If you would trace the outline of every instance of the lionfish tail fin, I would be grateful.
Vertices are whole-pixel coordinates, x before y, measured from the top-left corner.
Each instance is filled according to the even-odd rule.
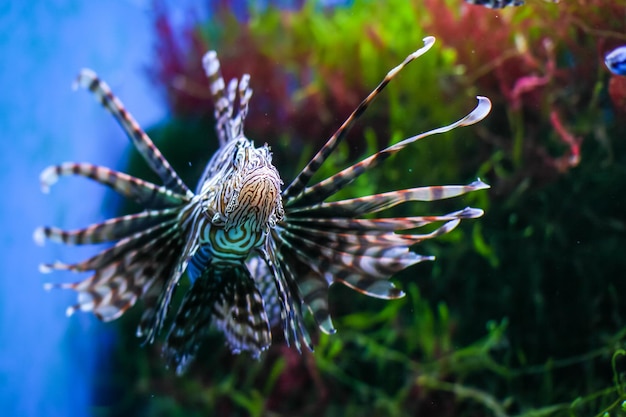
[[[271,343],[270,327],[262,296],[258,290],[244,262],[225,264],[210,265],[196,281],[185,296],[168,335],[164,351],[164,356],[169,366],[175,369],[178,374],[183,373],[197,353],[208,334],[211,322],[223,333],[233,353],[249,352],[253,357],[258,357]]]

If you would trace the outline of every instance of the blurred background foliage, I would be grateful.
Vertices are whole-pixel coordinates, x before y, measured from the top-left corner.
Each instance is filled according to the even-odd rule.
[[[398,154],[393,161],[359,179],[342,196],[350,196],[423,185],[463,183],[479,176],[493,187],[460,199],[398,208],[398,214],[440,214],[470,205],[486,210],[483,219],[465,222],[451,234],[419,246],[418,252],[436,255],[438,261],[409,268],[393,279],[408,295],[393,302],[370,299],[338,285],[331,292],[331,309],[338,332],[333,336],[320,335],[315,352],[299,354],[278,340],[260,361],[231,355],[218,334],[204,349],[188,374],[179,378],[162,366],[159,345],[141,347],[133,335],[139,313],[137,308],[120,320],[121,343],[113,355],[110,371],[99,381],[96,415],[195,416],[219,415],[552,416],[624,415],[625,387],[626,304],[620,298],[626,291],[626,198],[626,83],[603,67],[603,56],[613,47],[626,43],[626,2],[597,0],[527,1],[526,6],[498,11],[468,5],[459,0],[360,0],[333,7],[313,1],[231,8],[227,1],[211,5],[211,19],[201,22],[189,15],[186,31],[174,32],[165,7],[153,17],[160,38],[149,74],[169,102],[172,117],[148,132],[189,185],[195,184],[216,145],[212,111],[200,57],[210,48],[218,51],[226,80],[249,72],[254,93],[246,126],[247,137],[270,146],[286,184],[392,67],[422,45],[423,36],[436,36],[436,46],[401,73],[367,111],[320,175],[327,175],[391,143],[456,120],[475,106],[475,95],[489,96],[495,108],[481,124],[427,139]],[[129,152],[129,172],[155,181],[135,152]]]

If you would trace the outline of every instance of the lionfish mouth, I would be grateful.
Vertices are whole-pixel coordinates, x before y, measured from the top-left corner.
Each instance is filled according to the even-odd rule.
[[[302,318],[306,307],[323,333],[334,333],[328,302],[328,288],[338,282],[369,296],[392,300],[405,294],[388,280],[396,273],[416,263],[435,259],[412,251],[416,244],[452,231],[462,220],[480,217],[484,212],[470,207],[439,216],[381,217],[377,214],[405,202],[442,200],[490,187],[480,180],[464,185],[433,186],[404,189],[348,199],[327,201],[351,182],[418,140],[479,122],[491,111],[490,99],[478,96],[478,105],[468,115],[453,123],[404,139],[314,184],[311,180],[374,99],[400,71],[431,48],[436,39],[427,36],[422,46],[389,72],[282,192],[282,183],[267,146],[256,147],[242,133],[251,93],[248,74],[225,84],[215,51],[208,52],[203,59],[215,108],[216,128],[220,147],[211,158],[194,195],[149,138],[102,80],[91,70],[82,70],[76,84],[88,88],[117,120],[164,185],[158,185],[106,168],[84,163],[66,163],[46,169],[40,177],[44,191],[62,175],[75,175],[90,178],[141,204],[146,210],[69,232],[53,227],[38,228],[34,237],[39,243],[46,238],[68,244],[93,244],[113,241],[113,246],[82,262],[71,264],[57,262],[41,266],[43,270],[93,271],[93,275],[81,282],[47,286],[77,290],[79,302],[67,310],[69,315],[77,310],[90,311],[105,321],[116,319],[141,298],[144,310],[137,333],[151,343],[162,326],[173,294],[185,269],[192,283],[174,319],[165,344],[164,355],[169,366],[181,374],[200,350],[212,324],[223,332],[233,353],[245,351],[256,357],[271,344],[271,326],[281,326],[287,343],[312,349],[312,340]],[[430,233],[416,233],[415,229],[434,223],[442,224]]]

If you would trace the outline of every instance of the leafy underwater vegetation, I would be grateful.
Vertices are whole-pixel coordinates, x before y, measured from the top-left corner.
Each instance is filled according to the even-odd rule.
[[[169,100],[173,118],[148,132],[186,182],[194,185],[215,145],[212,111],[200,59],[206,49],[218,50],[226,79],[250,72],[254,92],[245,131],[256,143],[269,142],[282,176],[290,179],[388,70],[419,45],[425,35],[435,35],[437,46],[396,79],[366,113],[320,176],[415,132],[455,120],[480,93],[494,101],[493,113],[480,125],[428,139],[353,184],[346,192],[353,196],[398,187],[462,181],[481,176],[493,189],[465,196],[465,204],[485,208],[486,215],[478,222],[464,224],[448,235],[422,245],[422,252],[437,255],[437,262],[411,267],[393,279],[408,295],[397,301],[372,300],[334,285],[330,302],[338,334],[320,337],[314,354],[299,354],[277,342],[258,362],[246,356],[232,356],[217,333],[188,374],[180,378],[162,367],[159,345],[140,347],[133,335],[139,313],[135,310],[119,321],[121,340],[99,385],[100,400],[95,415],[329,415],[550,416],[624,415],[626,308],[620,297],[626,293],[626,234],[624,189],[626,185],[626,101],[621,79],[603,68],[604,52],[625,41],[626,4],[599,0],[562,1],[558,4],[527,0],[526,6],[497,12],[451,0],[357,1],[348,7],[325,8],[310,2],[291,9],[248,9],[246,16],[237,16],[224,6],[215,8],[211,21],[191,24],[180,40],[169,24],[165,9],[154,18],[161,38],[150,74]],[[398,213],[445,212],[454,209],[446,201],[398,208]],[[147,179],[153,178],[131,151],[128,172]]]

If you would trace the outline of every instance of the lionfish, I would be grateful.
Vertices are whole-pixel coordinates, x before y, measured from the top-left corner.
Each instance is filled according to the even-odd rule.
[[[414,244],[450,232],[464,219],[480,217],[484,211],[470,207],[446,215],[374,218],[370,215],[409,201],[431,201],[449,198],[489,187],[479,179],[467,185],[433,186],[407,189],[336,201],[326,201],[365,172],[422,138],[479,122],[490,112],[491,102],[481,96],[475,109],[457,122],[402,140],[313,185],[311,179],[374,99],[404,67],[430,49],[436,39],[427,36],[423,46],[392,69],[285,188],[267,144],[257,147],[242,132],[252,93],[249,74],[225,84],[216,52],[210,51],[203,57],[203,65],[210,82],[219,148],[208,163],[194,193],[190,190],[110,89],[92,70],[83,69],[75,84],[89,89],[117,121],[162,182],[161,186],[105,167],[84,163],[66,163],[46,168],[40,176],[44,192],[63,175],[83,176],[107,186],[145,207],[140,213],[121,216],[77,230],[67,231],[53,227],[37,228],[34,239],[41,244],[46,239],[76,245],[116,242],[111,246],[85,261],[71,264],[57,262],[41,265],[40,270],[93,271],[93,275],[80,282],[45,285],[77,291],[77,303],[67,309],[68,316],[78,310],[90,311],[103,321],[115,320],[141,299],[143,308],[136,335],[151,344],[163,326],[174,291],[185,270],[191,282],[166,336],[163,352],[167,365],[182,374],[196,355],[213,326],[222,331],[233,354],[247,351],[255,358],[271,345],[271,327],[281,325],[286,343],[312,350],[314,345],[303,320],[303,310],[309,310],[321,332],[335,333],[329,312],[328,288],[337,281],[365,295],[390,300],[405,295],[388,280],[392,275],[416,263],[435,259],[409,250]],[[395,233],[414,229],[435,222],[444,223],[430,234]]]

